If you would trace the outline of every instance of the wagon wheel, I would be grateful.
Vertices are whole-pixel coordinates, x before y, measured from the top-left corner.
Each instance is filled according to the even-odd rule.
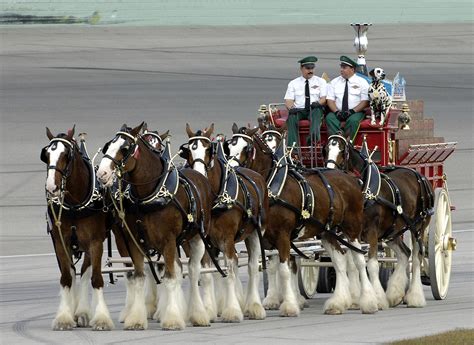
[[[447,294],[450,280],[452,257],[452,251],[455,249],[456,241],[452,236],[451,212],[449,196],[446,188],[435,188],[435,198],[434,213],[429,224],[428,241],[429,273],[432,293],[435,299],[440,300],[445,298]]]
[[[317,287],[317,292],[320,293],[330,293],[334,290],[336,283],[336,273],[334,267],[320,267],[319,270],[319,277]],[[321,261],[326,262],[330,262],[330,259],[328,258],[323,257]]]
[[[319,267],[311,266],[305,266],[305,263],[309,263],[314,264],[315,260],[313,259],[309,259],[299,258],[298,282],[298,286],[301,294],[306,298],[312,298],[316,292],[318,282],[319,272]]]

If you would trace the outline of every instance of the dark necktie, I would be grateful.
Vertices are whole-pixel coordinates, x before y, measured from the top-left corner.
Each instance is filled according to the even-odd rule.
[[[344,112],[349,110],[348,103],[348,79],[346,79],[346,81],[344,93],[342,103],[342,109],[340,109]]]
[[[310,109],[310,95],[309,86],[309,82],[310,81],[306,80],[305,87],[305,110],[309,111]]]

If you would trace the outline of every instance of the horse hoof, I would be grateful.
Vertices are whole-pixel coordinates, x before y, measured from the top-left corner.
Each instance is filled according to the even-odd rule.
[[[300,311],[299,306],[297,305],[295,305],[285,302],[281,305],[280,310],[280,316],[283,317],[296,317],[299,315]]]
[[[324,312],[324,314],[329,315],[341,315],[342,313],[342,311],[338,309],[332,308],[328,309],[327,308]]]
[[[76,324],[72,316],[63,314],[54,319],[52,325],[52,329],[56,331],[63,331],[72,330],[75,326],[76,328]]]
[[[103,322],[99,322],[95,324],[92,328],[92,330],[97,331],[109,331],[113,329],[113,323],[104,321]]]
[[[252,305],[247,308],[245,314],[249,319],[254,320],[262,320],[266,318],[266,314],[265,310],[262,305],[261,305],[257,303],[253,303]]]
[[[177,331],[182,330],[186,327],[185,326],[184,322],[179,322],[175,321],[177,322],[172,322],[162,323],[161,328],[166,331]]]
[[[263,306],[265,310],[277,310],[280,308],[280,304],[279,300],[275,299],[269,299],[265,298],[263,302]]]
[[[208,327],[210,326],[210,322],[208,318],[206,313],[202,313],[204,314],[199,314],[191,316],[189,318],[190,321],[194,328],[195,327]]]
[[[129,330],[134,331],[145,330],[145,326],[142,324],[134,324],[132,325],[131,325],[124,327],[124,330]]]
[[[77,327],[88,327],[89,325],[90,319],[89,315],[85,314],[81,314],[83,315],[77,315],[76,317]]]
[[[243,319],[243,315],[241,311],[237,309],[233,309],[229,308],[229,309],[223,311],[221,315],[222,322],[227,323],[240,323]]]

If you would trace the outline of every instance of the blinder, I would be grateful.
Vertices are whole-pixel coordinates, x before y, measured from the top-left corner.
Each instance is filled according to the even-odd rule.
[[[46,153],[47,155],[47,150],[49,146],[45,146],[41,151],[40,156],[40,160],[47,164],[48,162],[47,157]]]
[[[189,160],[190,154],[189,144],[187,143],[183,144],[179,147],[179,156],[187,161]]]

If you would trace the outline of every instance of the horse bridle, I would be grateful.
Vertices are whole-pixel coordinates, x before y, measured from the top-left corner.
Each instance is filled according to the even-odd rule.
[[[50,140],[49,144],[42,149],[41,153],[40,158],[43,162],[47,164],[47,170],[54,170],[60,173],[63,177],[63,179],[68,178],[71,172],[71,167],[74,155],[74,146],[73,142],[63,138],[54,138]],[[48,148],[53,144],[57,143],[61,142],[69,147],[68,162],[65,169],[63,170],[59,168],[55,165],[49,165],[49,162],[46,157],[46,153]]]
[[[255,157],[255,150],[253,140],[253,138],[246,134],[242,133],[235,133],[234,135],[233,133],[231,140],[232,142],[237,141],[239,137],[244,139],[247,143],[245,150],[246,157],[244,161],[240,162],[235,156],[229,157],[229,161],[233,160],[237,162],[240,166],[247,167],[252,163],[247,164],[250,158],[254,159]]]
[[[343,141],[344,145],[344,149],[338,151],[343,154],[343,161],[342,166],[338,164],[335,160],[331,159],[326,160],[326,165],[329,163],[333,163],[337,168],[341,170],[345,170],[347,161],[348,161],[349,157],[349,144],[347,140],[347,139],[340,135],[335,134],[328,137],[328,141],[327,145],[329,145],[331,140],[332,139],[337,138]]]
[[[127,150],[120,161],[118,160],[106,153],[110,144],[113,140],[112,140],[105,144],[102,150],[103,155],[104,154],[103,158],[107,158],[111,160],[115,165],[118,169],[123,170],[128,160],[134,153],[138,144],[137,143],[138,138],[134,136],[127,132],[122,131],[118,131],[115,136],[116,137],[121,135],[131,140],[132,140],[132,145],[131,143]],[[122,147],[119,149],[122,150]]]

